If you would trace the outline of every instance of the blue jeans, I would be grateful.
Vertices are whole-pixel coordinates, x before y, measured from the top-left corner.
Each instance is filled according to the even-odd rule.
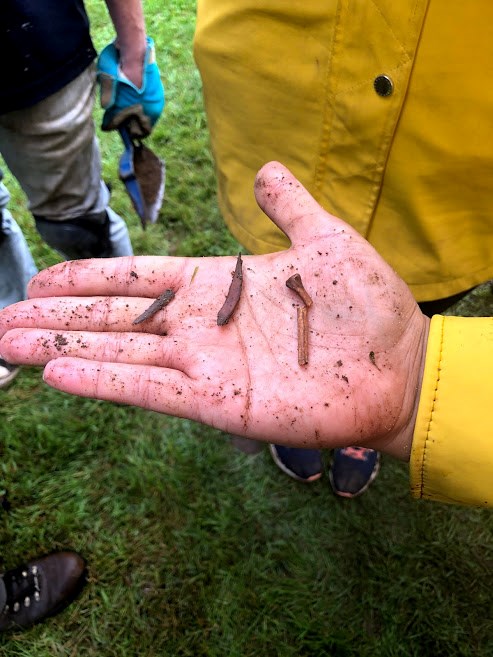
[[[0,309],[27,298],[27,283],[37,272],[37,268],[33,260],[29,247],[19,226],[10,212],[6,207],[10,198],[10,194],[4,184],[0,181],[0,214],[2,218],[1,227],[3,235],[0,239]],[[107,206],[106,211],[110,220],[110,239],[112,247],[112,253],[113,257],[132,255],[132,249],[126,225],[123,219]]]
[[[3,236],[0,240],[0,309],[27,298],[26,292],[27,284],[31,277],[38,272],[25,239],[20,228],[6,207],[10,196],[4,184],[0,182],[0,211],[2,215],[2,228]]]

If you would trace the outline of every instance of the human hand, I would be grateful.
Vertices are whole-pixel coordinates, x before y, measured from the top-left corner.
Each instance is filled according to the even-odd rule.
[[[265,256],[243,256],[243,291],[234,315],[225,326],[217,326],[216,317],[230,284],[236,258],[135,257],[64,262],[39,273],[30,283],[30,300],[7,307],[0,314],[1,357],[15,364],[45,365],[44,379],[49,385],[69,393],[138,406],[202,422],[231,433],[292,446],[317,448],[363,444],[404,458],[409,454],[425,354],[428,321],[419,309],[406,285],[355,230],[323,210],[285,167],[271,162],[260,171],[255,182],[256,199],[263,210],[292,239],[290,249]],[[297,271],[314,303],[309,309],[309,364],[298,365],[296,314],[300,299],[284,282]],[[167,288],[176,292],[171,302],[151,318],[135,326],[132,322]]]
[[[154,43],[151,38],[147,36],[145,53],[141,59],[130,57],[121,62],[120,52],[116,45],[112,43],[105,47],[98,57],[97,76],[101,90],[101,105],[105,111],[103,117],[102,130],[114,130],[125,124],[133,138],[142,138],[150,134],[154,125],[162,113],[164,106],[164,89],[155,57]]]

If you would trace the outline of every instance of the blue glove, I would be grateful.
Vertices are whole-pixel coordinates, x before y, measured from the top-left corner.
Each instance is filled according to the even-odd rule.
[[[137,88],[122,72],[119,65],[119,52],[113,43],[105,47],[99,55],[97,67],[97,77],[100,85],[101,95],[101,106],[105,110],[102,123],[102,129],[107,131],[117,129],[122,125],[126,126],[132,137],[141,139],[149,134],[162,112],[165,104],[164,91],[155,57],[154,43],[151,37],[146,37],[147,45],[143,69],[143,79],[141,89]]]

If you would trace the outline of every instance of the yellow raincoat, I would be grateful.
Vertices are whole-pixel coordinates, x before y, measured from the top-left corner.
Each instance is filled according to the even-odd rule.
[[[491,420],[493,407],[493,318],[477,318],[445,317],[437,315],[432,318],[427,350],[423,384],[415,429],[410,463],[411,489],[414,496],[446,502],[488,507],[493,505],[493,453]]]
[[[198,0],[195,57],[200,70],[218,181],[219,203],[227,225],[238,240],[252,253],[267,253],[287,247],[286,237],[259,211],[252,192],[255,173],[266,161],[277,159],[287,166],[327,210],[347,221],[365,236],[406,281],[419,302],[453,295],[493,277],[493,38],[493,3],[483,0],[472,3],[450,0]],[[423,452],[425,408],[429,408],[433,385],[425,385],[421,405],[412,459],[413,492],[419,496],[473,504],[493,503],[493,486],[488,482],[493,469],[493,449],[475,476],[481,492],[469,494],[461,473],[470,451],[456,452],[463,435],[455,434],[456,422],[445,430],[443,446]],[[435,334],[437,321],[446,326],[467,323],[460,344],[474,350],[478,342],[485,348],[482,357],[493,365],[493,344],[476,339],[477,320],[435,319],[430,340],[426,380],[438,371],[429,365],[450,341],[458,340],[456,329]],[[470,424],[459,428],[471,435],[481,434],[487,441],[492,432],[484,414],[475,407],[476,389],[463,390],[461,374],[441,390],[441,418],[462,394]],[[460,367],[475,367],[476,356],[470,352]],[[447,459],[446,488],[442,488],[440,467]],[[476,375],[472,382],[488,388],[488,382]],[[459,345],[454,341],[457,359],[461,359]]]

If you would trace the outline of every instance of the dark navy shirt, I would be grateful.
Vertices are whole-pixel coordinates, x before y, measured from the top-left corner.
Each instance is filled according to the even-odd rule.
[[[0,85],[0,114],[33,105],[59,90],[74,79],[88,67],[96,55],[89,32],[89,21],[82,0],[0,0],[0,50],[2,75]]]

